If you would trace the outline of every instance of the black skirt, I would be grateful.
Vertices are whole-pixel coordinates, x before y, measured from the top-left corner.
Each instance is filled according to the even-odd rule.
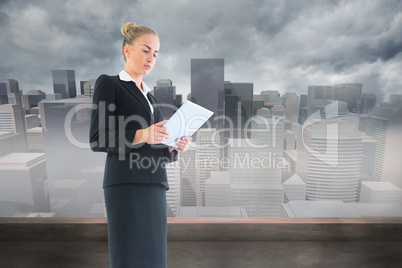
[[[167,224],[166,201],[166,188],[160,183],[134,183],[109,186],[104,188],[104,192],[108,224],[109,254],[110,263],[112,268],[130,268],[134,267],[167,268]]]

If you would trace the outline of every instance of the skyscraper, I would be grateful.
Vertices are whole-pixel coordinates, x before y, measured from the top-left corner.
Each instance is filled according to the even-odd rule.
[[[330,119],[325,119],[309,125],[302,129],[299,135],[298,150],[298,161],[296,167],[297,174],[307,183],[307,199],[312,200],[340,200],[346,202],[357,202],[358,190],[361,169],[363,145],[362,144],[362,133],[352,126],[345,120],[341,118],[332,118]]]
[[[17,80],[11,79],[1,79],[0,82],[0,104],[15,104],[22,105],[21,96],[22,93],[19,89],[19,85]]]
[[[366,114],[372,112],[376,104],[376,95],[374,94],[362,94],[360,98],[358,106],[357,113],[362,114]]]
[[[228,138],[244,138],[245,134],[244,130],[247,122],[252,116],[253,92],[253,83],[233,83],[229,81],[224,81],[225,91],[225,110],[224,112],[226,117],[224,122],[225,128],[229,128],[233,127],[233,137],[227,136],[230,132],[225,132],[226,136]]]
[[[218,116],[223,116],[224,98],[224,59],[191,59],[191,100],[196,103],[215,113],[212,116],[209,121],[212,127],[221,128],[223,125],[223,119],[213,120]]]
[[[294,123],[298,123],[299,117],[299,110],[300,100],[299,96],[295,93],[287,92],[282,97],[282,106],[286,109],[285,112],[285,116],[287,120]]]
[[[176,110],[176,105],[175,107],[176,101],[176,87],[172,85],[172,81],[169,79],[160,79],[156,82],[156,86],[154,88],[154,96],[157,98],[161,105],[161,109],[162,113],[164,119],[168,119],[174,114]]]
[[[54,93],[58,93],[62,94],[62,99],[69,98],[75,98],[77,94],[76,91],[75,71],[73,70],[52,70],[53,85]]]
[[[402,181],[401,177],[402,171],[402,166],[400,163],[400,157],[402,150],[402,144],[400,136],[402,132],[402,94],[390,94],[390,102],[384,102],[380,104],[380,107],[375,108],[373,112],[368,115],[367,123],[365,132],[375,140],[377,141],[373,172],[373,177],[374,181],[388,181],[401,188],[402,188]]]

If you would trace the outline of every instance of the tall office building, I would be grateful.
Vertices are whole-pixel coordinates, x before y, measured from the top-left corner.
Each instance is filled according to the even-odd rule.
[[[22,93],[19,89],[19,84],[17,80],[11,79],[1,79],[0,82],[0,105],[3,104],[15,104],[22,105],[21,98]]]
[[[39,106],[42,122],[44,141],[44,148],[47,158],[46,164],[48,173],[49,194],[51,200],[52,210],[56,216],[67,217],[104,217],[103,192],[100,186],[102,183],[106,153],[92,152],[88,144],[88,140],[90,124],[91,103],[89,98],[75,98],[73,99],[65,99],[54,101],[40,102]]]
[[[307,199],[312,200],[340,200],[346,202],[357,202],[359,181],[361,169],[363,144],[362,146],[362,133],[354,127],[350,125],[348,121],[341,118],[333,118],[316,122],[305,127],[299,135],[298,148],[298,161],[296,167],[297,174],[307,183]]]
[[[221,169],[219,164],[221,147],[223,147],[220,142],[221,140],[219,133],[216,132],[216,129],[210,129],[204,128],[197,130],[196,141],[196,162],[197,166],[196,185],[197,206],[205,206],[205,182],[210,176],[211,171],[218,171]]]
[[[191,59],[191,100],[196,103],[215,113],[213,115],[209,121],[210,125],[219,129],[223,127],[223,119],[215,120],[216,117],[220,118],[223,116],[224,100],[224,59]]]
[[[359,101],[358,106],[357,113],[362,114],[366,114],[372,112],[376,104],[376,95],[374,94],[362,94]]]
[[[402,144],[400,136],[402,132],[402,94],[390,94],[390,101],[381,103],[380,107],[376,107],[373,112],[368,115],[367,123],[365,132],[377,142],[373,171],[373,179],[376,181],[388,181],[401,188],[402,188],[402,181],[401,177],[402,171],[402,166],[400,163],[400,157],[402,150]]]
[[[91,81],[80,81],[80,89],[81,95],[84,95],[84,87],[85,83],[89,82]]]
[[[232,133],[226,131],[225,133],[226,138],[243,138],[247,136],[248,131],[244,132],[245,128],[247,127],[246,124],[252,116],[253,94],[253,83],[233,83],[229,81],[224,81],[225,91],[225,105],[224,103],[225,110],[224,112],[225,116],[224,127],[233,130]],[[230,134],[233,134],[231,137]]]
[[[52,70],[53,85],[54,93],[58,93],[62,94],[62,99],[69,98],[75,98],[77,94],[76,91],[75,71],[73,70]]]
[[[20,105],[12,104],[4,104],[0,106],[0,131],[9,131],[18,134],[18,145],[14,148],[14,152],[26,152],[27,148],[26,130],[25,119],[25,113],[23,109]]]
[[[180,164],[180,160],[170,163],[166,165],[166,170],[168,179],[169,189],[166,193],[167,209],[168,217],[174,217],[176,216],[177,208],[181,206],[180,201],[181,188],[180,177],[180,168],[181,170]]]
[[[305,94],[301,94],[300,97],[299,113],[299,117],[298,122],[299,124],[303,125],[305,120],[307,119],[308,115],[306,114],[304,114],[306,110],[307,104],[307,95]]]
[[[197,156],[196,143],[192,142],[194,146],[190,146],[188,150],[184,152],[179,152],[180,170],[180,206],[197,206],[196,189],[197,176],[199,176],[197,172]]]
[[[293,123],[298,123],[299,117],[299,110],[300,100],[299,96],[295,93],[287,92],[282,97],[282,106],[286,109],[285,112],[285,118],[288,120]]]
[[[176,109],[176,87],[172,85],[172,81],[169,79],[160,79],[156,82],[156,86],[154,88],[154,96],[157,98],[161,105],[161,109],[162,113],[164,119],[168,119],[175,113]]]

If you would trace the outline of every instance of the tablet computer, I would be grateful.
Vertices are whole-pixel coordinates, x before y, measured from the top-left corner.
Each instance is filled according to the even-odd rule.
[[[169,139],[165,140],[160,143],[167,145],[178,148],[175,143],[176,139],[185,136],[191,136],[212,116],[213,112],[203,107],[192,102],[187,100],[182,105],[173,115],[163,126],[169,130]]]

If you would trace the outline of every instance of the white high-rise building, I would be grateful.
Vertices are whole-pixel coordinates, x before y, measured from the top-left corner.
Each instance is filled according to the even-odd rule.
[[[400,163],[402,148],[401,136],[402,130],[402,94],[390,94],[390,101],[381,103],[379,108],[375,108],[373,112],[368,115],[365,132],[376,141],[376,150],[373,169],[373,181],[388,181],[401,188],[402,188],[402,166]]]
[[[196,206],[197,202],[196,201],[196,179],[197,175],[196,160],[197,151],[196,147],[196,143],[192,142],[192,146],[188,150],[184,152],[179,152],[178,159],[180,167],[180,206]]]
[[[297,173],[307,184],[307,200],[340,200],[346,202],[356,202],[357,198],[362,159],[362,133],[349,124],[347,119],[337,118],[325,119],[307,126],[302,130],[303,135],[299,134],[298,151]]]
[[[197,131],[196,142],[196,166],[197,170],[196,183],[196,194],[197,206],[205,206],[205,183],[206,179],[210,177],[210,171],[220,171],[220,148],[221,144],[220,140],[220,136],[216,129],[213,128],[211,129],[202,128]]]
[[[181,191],[180,186],[180,165],[176,161],[166,165],[166,170],[168,179],[169,189],[166,193],[166,197],[168,210],[168,216],[173,217],[176,215],[177,208],[180,206],[180,197]],[[180,159],[177,160],[180,161]]]

